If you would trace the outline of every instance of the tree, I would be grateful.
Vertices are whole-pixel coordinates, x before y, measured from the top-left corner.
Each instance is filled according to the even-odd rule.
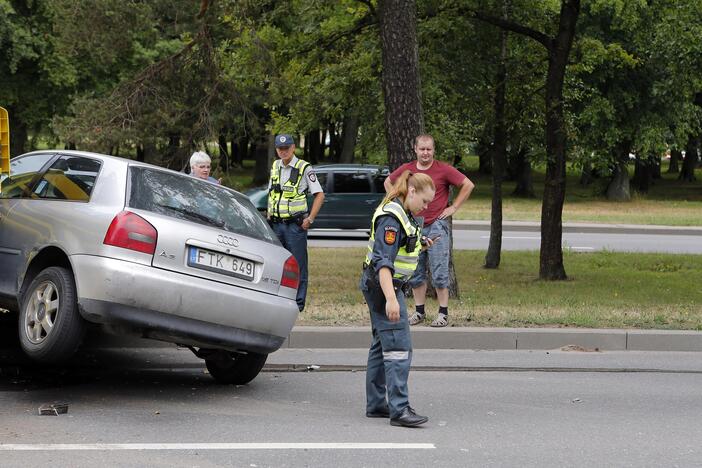
[[[416,5],[414,0],[379,0],[378,9],[380,35],[382,48],[382,78],[385,108],[385,131],[389,165],[393,170],[413,158],[413,139],[424,131],[424,123],[421,96],[418,51],[416,28]]]
[[[563,263],[562,246],[562,210],[565,197],[566,176],[566,134],[563,98],[563,88],[567,63],[571,48],[575,35],[575,29],[580,10],[580,0],[562,0],[555,34],[551,36],[532,28],[516,22],[506,20],[474,10],[469,11],[475,18],[489,23],[501,28],[532,38],[546,49],[548,57],[548,67],[545,86],[545,108],[547,168],[545,180],[541,220],[541,240],[539,278],[549,280],[562,280],[567,278]]]

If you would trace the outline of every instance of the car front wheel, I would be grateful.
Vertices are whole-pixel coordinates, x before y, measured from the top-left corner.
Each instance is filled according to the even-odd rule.
[[[254,379],[259,373],[263,367],[268,356],[267,354],[250,353],[246,354],[232,353],[224,351],[219,351],[212,354],[205,359],[206,366],[209,372],[216,381],[223,384],[231,384],[242,385],[247,383]]]
[[[43,362],[57,362],[67,359],[73,355],[82,341],[85,331],[85,322],[78,312],[76,291],[74,278],[70,271],[61,267],[49,267],[39,273],[32,281],[21,297],[19,320],[19,335],[21,347],[30,358]]]

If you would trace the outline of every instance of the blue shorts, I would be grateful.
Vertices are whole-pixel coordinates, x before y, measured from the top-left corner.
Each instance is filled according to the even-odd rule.
[[[431,225],[427,226],[422,229],[422,235],[431,238],[440,236],[429,249],[420,253],[416,270],[409,282],[410,286],[413,288],[420,286],[427,281],[427,264],[431,273],[432,283],[435,288],[448,288],[449,284],[449,231],[448,220],[437,219]]]

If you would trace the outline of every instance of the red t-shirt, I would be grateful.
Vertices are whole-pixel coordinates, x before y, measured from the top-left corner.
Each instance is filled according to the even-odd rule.
[[[429,203],[429,207],[416,215],[424,217],[424,225],[426,226],[434,222],[442,212],[448,205],[449,192],[450,186],[460,186],[466,178],[466,176],[449,164],[434,160],[429,169],[418,169],[416,161],[411,162],[404,164],[389,175],[390,181],[394,183],[396,180],[404,171],[409,170],[413,173],[423,173],[429,175],[432,179],[436,187],[436,192],[433,201]]]

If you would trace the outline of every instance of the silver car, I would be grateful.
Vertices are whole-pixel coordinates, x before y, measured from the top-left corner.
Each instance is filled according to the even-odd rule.
[[[125,159],[77,151],[37,151],[11,159],[11,175],[0,182],[0,305],[18,313],[20,343],[25,353],[36,361],[53,362],[67,359],[77,351],[90,322],[101,325],[110,332],[132,334],[187,346],[205,361],[212,376],[220,382],[243,384],[257,376],[270,353],[278,349],[290,332],[299,312],[295,300],[299,277],[298,264],[280,244],[273,232],[245,195],[227,188],[173,171]]]

